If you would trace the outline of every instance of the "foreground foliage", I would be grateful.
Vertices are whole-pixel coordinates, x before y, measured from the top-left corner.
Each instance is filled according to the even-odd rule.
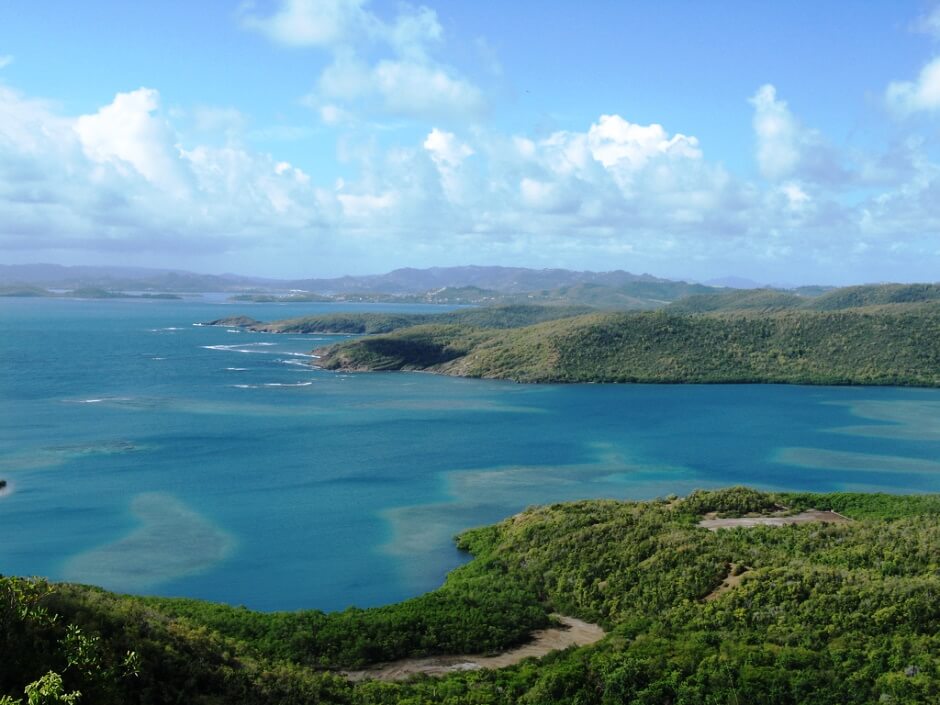
[[[43,702],[116,703],[538,703],[702,705],[713,703],[797,704],[937,703],[940,693],[940,496],[766,494],[742,488],[696,493],[684,500],[644,502],[588,501],[532,508],[495,526],[466,531],[458,541],[477,558],[453,573],[442,589],[399,605],[325,615],[317,612],[265,614],[194,601],[131,598],[82,587],[0,578],[0,692],[15,698],[44,689]],[[352,684],[321,666],[355,665],[399,655],[498,648],[518,640],[520,631],[545,622],[548,608],[597,622],[609,629],[609,636],[592,648],[572,649],[502,670],[460,673],[441,679],[419,678],[404,684],[373,682]],[[764,511],[778,506],[835,509],[856,520],[845,524],[814,524],[708,531],[696,526],[701,514]],[[732,571],[742,579],[735,588],[713,592]]]

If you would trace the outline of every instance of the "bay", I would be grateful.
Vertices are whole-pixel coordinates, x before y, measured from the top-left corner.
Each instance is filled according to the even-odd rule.
[[[242,312],[262,320],[337,311],[442,311],[445,307],[336,304],[226,304],[219,296],[175,300],[0,299],[0,477],[9,483],[0,498],[0,573],[88,582],[119,591],[211,599],[266,610],[308,608],[329,610],[390,603],[437,587],[447,572],[467,558],[453,548],[452,535],[466,527],[497,521],[532,504],[598,497],[642,499],[737,483],[774,490],[940,492],[940,390],[766,385],[523,385],[413,373],[345,374],[314,369],[311,351],[343,337],[259,334],[193,324]]]

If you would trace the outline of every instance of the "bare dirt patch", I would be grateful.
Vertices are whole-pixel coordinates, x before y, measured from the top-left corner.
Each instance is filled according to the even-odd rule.
[[[816,522],[839,523],[847,523],[852,521],[848,518],[833,511],[809,510],[798,514],[788,515],[780,514],[776,515],[734,518],[707,518],[700,521],[698,526],[714,531],[723,528],[767,526],[780,526]]]
[[[706,602],[714,601],[724,593],[732,589],[740,584],[747,570],[746,566],[740,573],[736,575],[737,564],[731,564],[728,575],[727,574],[722,583],[710,593],[703,598]]]
[[[519,647],[494,656],[470,655],[441,656],[398,660],[363,670],[342,672],[352,681],[371,679],[391,681],[404,680],[416,674],[423,674],[431,676],[441,676],[451,672],[508,667],[530,657],[539,658],[553,651],[575,646],[585,646],[596,642],[605,636],[604,630],[599,626],[566,616],[554,615],[563,626],[534,631],[532,641]]]

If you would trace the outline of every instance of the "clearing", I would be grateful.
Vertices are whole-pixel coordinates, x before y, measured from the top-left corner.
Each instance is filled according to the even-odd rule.
[[[531,641],[519,647],[494,656],[474,655],[439,656],[398,660],[363,670],[342,672],[352,681],[371,679],[390,681],[404,680],[416,674],[438,676],[457,671],[477,670],[484,668],[502,668],[516,664],[526,658],[543,656],[553,651],[575,646],[583,646],[595,643],[606,635],[600,626],[557,614],[553,615],[563,626],[534,631]]]
[[[790,515],[781,514],[777,515],[734,518],[706,518],[701,520],[698,525],[713,531],[723,528],[769,526],[782,526],[792,524],[798,524],[814,522],[845,523],[851,522],[851,519],[832,511],[814,510],[805,511],[798,514]]]

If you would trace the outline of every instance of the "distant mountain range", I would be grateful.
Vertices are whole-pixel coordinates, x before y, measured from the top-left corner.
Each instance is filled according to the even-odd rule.
[[[230,274],[208,275],[179,270],[100,266],[67,266],[51,264],[30,264],[26,265],[0,265],[0,285],[27,285],[66,289],[93,287],[127,290],[178,292],[231,292],[264,291],[269,292],[299,290],[331,295],[354,293],[418,294],[445,288],[473,287],[503,294],[517,294],[584,285],[591,285],[618,288],[630,284],[677,284],[673,281],[644,274],[638,275],[623,271],[598,272],[490,266],[433,267],[426,269],[404,268],[378,275],[299,279],[274,279]]]
[[[26,285],[60,289],[98,288],[116,290],[193,293],[198,292],[232,292],[263,288],[283,288],[283,283],[277,280],[231,274],[215,275],[199,274],[181,270],[109,266],[66,266],[54,264],[27,264],[23,265],[0,265],[0,286]]]

